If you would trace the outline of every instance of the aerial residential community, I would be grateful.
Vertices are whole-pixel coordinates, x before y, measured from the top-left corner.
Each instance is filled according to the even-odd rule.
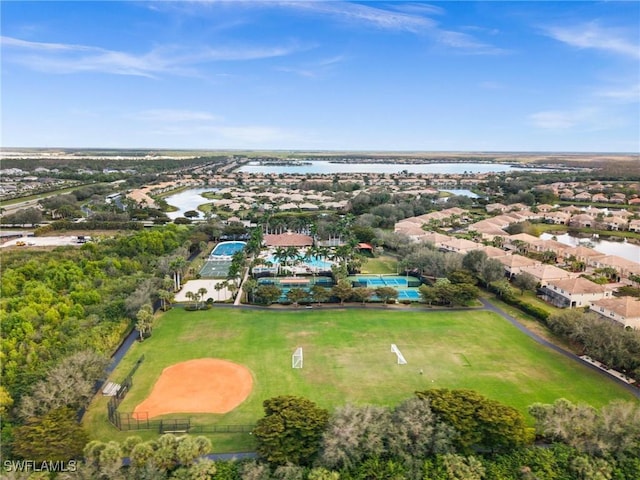
[[[14,480],[132,479],[265,480],[639,480],[640,465],[640,27],[639,2],[263,1],[66,1],[1,3],[0,278],[0,478]]]

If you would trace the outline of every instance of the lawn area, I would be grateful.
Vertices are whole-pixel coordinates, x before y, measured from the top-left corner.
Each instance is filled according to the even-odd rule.
[[[613,382],[570,360],[537,344],[501,318],[489,312],[479,310],[435,312],[359,309],[335,310],[312,309],[280,310],[217,309],[194,312],[174,308],[158,319],[151,338],[142,343],[135,344],[111,377],[113,381],[120,382],[143,353],[146,358],[133,378],[134,385],[118,411],[129,412],[147,396],[164,368],[178,362],[196,358],[220,358],[246,365],[253,374],[254,388],[247,400],[232,412],[220,415],[191,415],[193,424],[253,424],[263,416],[262,403],[267,398],[284,394],[304,396],[329,409],[349,402],[394,405],[411,396],[414,391],[434,387],[469,388],[524,411],[533,402],[551,402],[560,397],[599,406],[615,399],[633,400],[633,396]],[[153,438],[157,432],[119,432],[106,421],[106,399],[101,397],[93,403],[85,416],[85,424],[92,438],[120,440],[134,434],[146,438]],[[212,437],[216,451],[237,451],[252,448],[251,437],[245,434]],[[291,369],[291,355],[298,345],[304,348],[304,369]],[[397,365],[395,356],[390,350],[390,343],[396,343],[407,361],[408,365]]]
[[[398,260],[394,257],[384,255],[373,258],[368,258],[365,264],[363,264],[361,274],[397,274],[397,268]]]

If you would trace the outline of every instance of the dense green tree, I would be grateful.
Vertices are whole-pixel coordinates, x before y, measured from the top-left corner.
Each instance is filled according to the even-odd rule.
[[[298,306],[300,302],[309,299],[309,293],[305,290],[301,288],[293,288],[288,291],[286,296],[289,301],[293,303],[294,306]]]
[[[331,290],[319,284],[314,284],[311,288],[310,294],[313,301],[318,304],[325,302],[329,300],[331,296]]]
[[[32,460],[37,462],[50,461],[65,461],[82,457],[84,445],[88,442],[88,437],[82,426],[75,421],[75,413],[72,409],[64,407],[52,410],[40,418],[34,418],[24,425],[14,429],[13,453],[20,458]]]
[[[386,453],[386,440],[390,429],[391,415],[387,408],[368,405],[361,406],[347,405],[336,410],[331,416],[322,438],[321,454],[317,463],[330,469],[340,469],[355,470],[364,459],[381,456]]]
[[[338,282],[331,290],[331,294],[339,299],[341,304],[344,304],[345,301],[351,298],[353,292],[353,288],[351,282],[345,279],[343,279],[338,281]]]
[[[533,431],[527,426],[523,415],[514,408],[487,398],[472,390],[431,389],[426,391],[416,392],[417,396],[429,400],[431,410],[446,422],[456,429],[459,434],[455,441],[456,445],[464,451],[468,451],[472,447],[483,447],[495,450],[502,450],[528,444],[533,440]]]
[[[277,285],[267,284],[263,284],[256,287],[255,295],[259,302],[269,305],[278,300],[282,294],[282,290]]]
[[[262,458],[275,465],[283,465],[289,463],[300,465],[310,465],[316,456],[320,446],[320,440],[328,422],[329,414],[327,410],[320,408],[313,402],[304,398],[292,396],[279,396],[264,401],[265,417],[259,420],[253,432],[258,444],[257,451]]]
[[[392,287],[378,287],[374,289],[374,294],[379,298],[380,298],[383,303],[386,304],[392,299],[397,299],[398,295],[398,290]]]
[[[521,295],[524,294],[524,291],[535,291],[538,282],[534,276],[526,272],[521,272],[514,278],[513,282],[516,287],[520,289]]]
[[[424,465],[424,478],[430,480],[480,480],[485,478],[485,469],[480,460],[473,456],[462,456],[457,454],[449,453],[450,454],[438,455],[433,458],[429,458]]]
[[[352,295],[353,299],[360,302],[364,305],[374,294],[374,290],[370,288],[364,287],[357,287],[352,289]]]
[[[390,429],[387,435],[387,441],[389,452],[393,457],[401,459],[406,467],[417,476],[423,459],[429,456],[453,451],[453,446],[457,433],[454,428],[441,420],[431,409],[428,400],[419,397],[415,397],[404,401],[395,408],[392,415]]]
[[[93,396],[95,383],[104,376],[104,372],[108,362],[106,357],[90,350],[83,350],[64,358],[48,372],[46,378],[34,384],[31,393],[22,397],[18,411],[19,416],[26,420],[31,418],[42,417],[52,410],[68,407],[74,409],[78,409],[86,407]]]
[[[538,434],[551,441],[560,441],[577,449],[582,452],[593,455],[613,455],[620,456],[628,454],[640,457],[640,406],[627,402],[614,402],[603,407],[600,411],[586,404],[574,404],[565,399],[558,399],[552,404],[535,404],[530,407],[529,411],[536,421],[536,430]]]

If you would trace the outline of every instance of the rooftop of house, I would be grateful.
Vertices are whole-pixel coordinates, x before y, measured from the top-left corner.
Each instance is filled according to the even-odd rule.
[[[582,277],[576,277],[578,278],[573,278],[549,281],[549,286],[558,288],[570,294],[590,294],[603,293],[608,290],[605,286],[593,282]]]
[[[625,318],[640,318],[640,299],[626,296],[624,297],[616,297],[603,299],[593,302],[594,306],[602,307],[615,313]]]

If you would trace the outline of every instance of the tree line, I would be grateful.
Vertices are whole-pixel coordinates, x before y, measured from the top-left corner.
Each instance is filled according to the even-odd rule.
[[[470,390],[431,389],[419,392],[392,408],[370,405],[344,405],[331,413],[307,398],[285,395],[264,400],[264,414],[252,432],[256,439],[258,458],[239,461],[215,461],[201,457],[212,449],[209,439],[198,436],[165,434],[155,440],[145,441],[135,435],[121,442],[89,441],[77,454],[84,459],[76,472],[59,475],[60,479],[144,479],[281,480],[396,480],[413,479],[436,480],[635,480],[640,469],[640,407],[635,403],[615,401],[598,409],[559,398],[552,404],[534,404],[528,408],[534,424],[529,424],[521,412]]]

